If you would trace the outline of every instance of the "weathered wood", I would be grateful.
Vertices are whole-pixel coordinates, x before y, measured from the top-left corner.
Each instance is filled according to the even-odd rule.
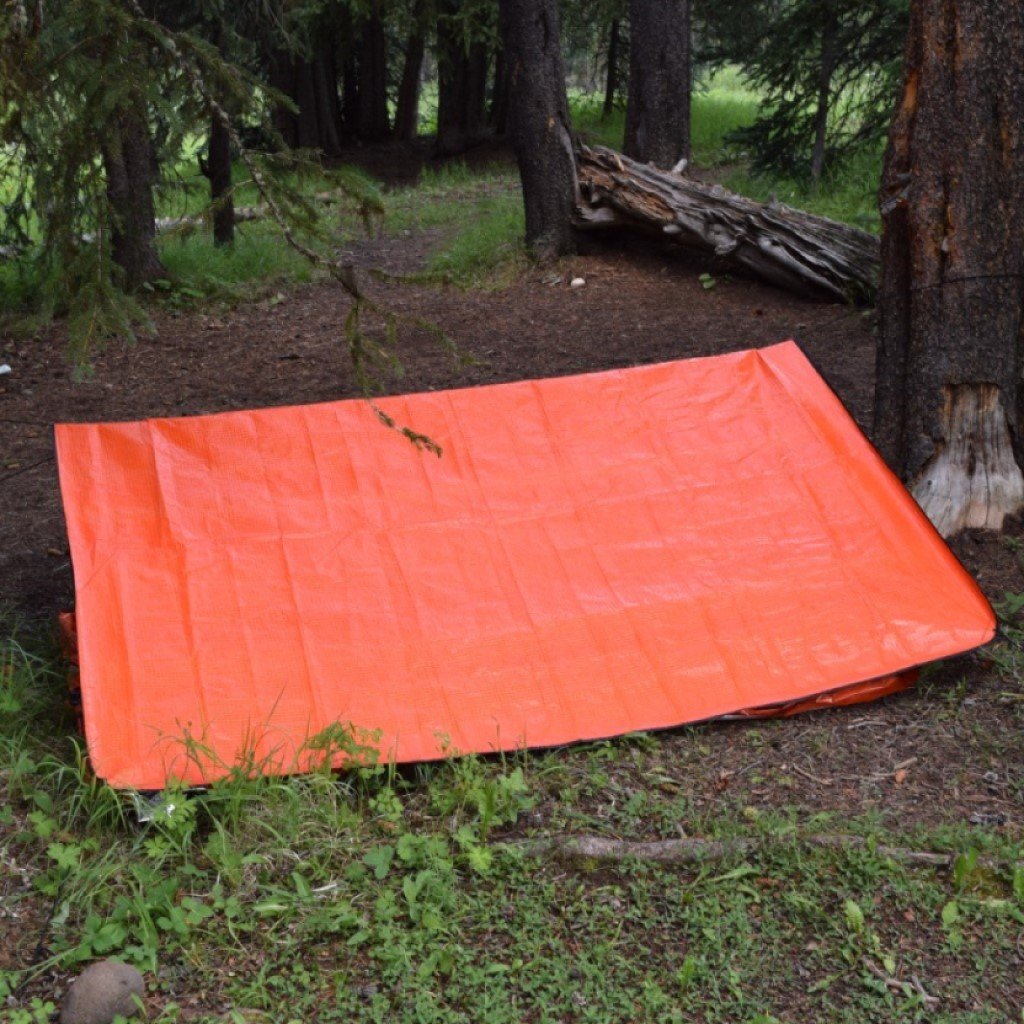
[[[571,863],[589,862],[612,863],[635,860],[682,866],[718,862],[733,856],[750,854],[771,847],[774,841],[770,837],[715,840],[691,837],[651,841],[630,841],[592,835],[570,836],[559,835],[521,840],[504,844],[526,855]],[[849,834],[811,834],[800,836],[780,838],[779,842],[794,842],[800,845],[833,850],[869,850],[881,857],[901,863],[936,868],[952,868],[956,855],[872,843],[861,836]],[[1000,870],[1015,866],[987,859],[978,863],[985,867]]]
[[[580,146],[577,159],[581,197],[576,224],[582,228],[630,225],[657,230],[675,242],[713,255],[723,270],[742,270],[798,294],[826,296],[863,303],[870,302],[876,292],[879,267],[879,240],[866,232],[774,202],[762,204],[732,192],[719,185],[707,185],[671,171],[661,171],[606,148]]]
[[[1024,477],[1015,459],[1006,410],[1003,406],[999,388],[991,384],[961,384],[946,388],[943,419],[945,442],[912,487],[912,494],[942,536],[953,536],[964,528],[1001,529],[1005,515],[1017,513],[1024,504]]]

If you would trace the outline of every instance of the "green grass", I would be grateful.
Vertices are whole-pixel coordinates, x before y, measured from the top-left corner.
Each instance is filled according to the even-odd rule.
[[[723,183],[732,190],[761,201],[767,201],[773,196],[783,203],[849,224],[877,234],[880,229],[880,217],[877,205],[877,196],[882,164],[882,153],[863,152],[852,157],[816,185],[811,182],[754,175],[742,167],[732,169],[724,176]]]
[[[782,202],[876,233],[880,227],[876,196],[881,170],[882,152],[866,152],[855,155],[818,185],[803,181],[754,175],[747,169],[748,155],[727,139],[730,133],[753,122],[758,112],[759,96],[746,85],[741,75],[734,68],[724,68],[695,88],[692,103],[691,131],[692,159],[695,167],[716,172],[716,177],[731,190],[764,202],[773,195]],[[625,111],[617,107],[608,118],[603,118],[601,97],[576,93],[570,98],[574,125],[585,142],[621,149],[624,135]]]
[[[757,113],[758,95],[749,89],[735,70],[726,68],[695,88],[691,108],[691,137],[692,159],[696,165],[707,168],[735,159],[735,152],[724,140],[729,133],[753,122]],[[603,116],[603,97],[576,92],[570,95],[570,106],[574,128],[585,142],[622,149],[625,126],[625,110],[617,105],[608,117]]]
[[[0,971],[0,992],[10,1024],[46,1021],[50,970],[76,971],[95,958],[119,956],[146,971],[155,1021],[377,1021],[494,1024],[519,1021],[756,1022],[815,1020],[842,1022],[936,1021],[979,1024],[1007,1020],[1024,996],[1015,955],[1024,913],[1024,873],[981,869],[970,850],[1011,862],[1023,852],[996,832],[950,824],[889,834],[876,817],[751,808],[740,794],[707,800],[713,781],[699,774],[716,734],[698,727],[668,748],[663,738],[641,735],[538,754],[452,760],[402,769],[372,763],[338,776],[321,772],[291,779],[231,777],[201,793],[170,792],[152,808],[153,821],[138,825],[126,799],[88,777],[63,700],[63,669],[48,639],[8,624],[0,642],[0,861],[25,873],[8,876],[6,906],[24,922],[18,948],[26,958],[41,937],[46,954],[38,964],[5,964]],[[640,838],[671,838],[683,822],[689,835],[755,840],[753,847],[715,863],[673,869],[648,863],[564,863],[523,853],[523,836],[589,833]],[[822,849],[800,843],[801,832],[831,830],[965,854],[952,874],[898,864],[871,849]],[[943,999],[936,1009],[925,1007],[914,990],[892,991],[876,973],[920,980]],[[797,728],[787,722],[754,724],[747,735],[757,741]]]
[[[425,170],[415,186],[393,190],[386,197],[385,230],[390,233],[428,231],[436,233],[439,243],[426,262],[425,273],[464,287],[497,287],[508,282],[524,265],[522,200],[515,169],[505,164],[473,170],[458,161]]]
[[[704,167],[714,167],[736,159],[735,147],[725,141],[730,133],[753,122],[757,115],[759,100],[758,94],[746,86],[741,76],[734,69],[725,68],[695,88],[692,103],[691,145],[694,164]]]
[[[523,240],[524,216],[521,197],[517,192],[507,191],[486,198],[476,203],[471,214],[446,245],[428,259],[428,269],[460,285],[468,287],[497,287],[509,282],[525,265]]]
[[[154,294],[171,303],[186,304],[193,300],[254,298],[270,290],[308,281],[314,276],[314,270],[309,261],[290,246],[275,225],[263,222],[251,222],[236,226],[236,240],[232,246],[216,247],[205,230],[182,237],[165,237],[159,243],[160,257],[168,272],[168,280],[155,283]]]

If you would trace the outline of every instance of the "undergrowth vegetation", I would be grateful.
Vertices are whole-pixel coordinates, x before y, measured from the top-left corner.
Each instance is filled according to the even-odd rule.
[[[513,163],[471,168],[456,162],[425,168],[415,184],[386,189],[360,168],[350,165],[285,177],[285,183],[307,195],[320,211],[319,235],[302,238],[328,256],[379,232],[404,237],[426,232],[432,239],[419,276],[465,287],[500,287],[510,282],[525,266],[522,207],[517,174]],[[234,246],[217,249],[203,223],[175,228],[171,222],[197,217],[208,204],[208,184],[190,156],[170,171],[156,198],[166,228],[158,248],[168,276],[147,287],[151,301],[175,310],[210,302],[228,303],[275,294],[276,290],[325,276],[297,253],[270,220],[241,221]],[[879,230],[876,195],[882,153],[861,153],[831,172],[817,185],[797,179],[770,178],[750,172],[748,154],[728,140],[733,132],[754,122],[759,100],[734,69],[726,68],[699,85],[694,93],[692,118],[693,166],[739,192],[761,200],[775,199],[872,231]],[[30,253],[20,259],[0,261],[0,309],[16,320],[33,307],[42,286]],[[599,97],[575,93],[570,99],[574,126],[584,141],[621,148],[625,113],[618,108],[604,118]],[[235,207],[249,211],[259,206],[259,196],[240,162],[234,167]],[[24,326],[34,330],[38,319],[29,319]]]
[[[286,779],[260,776],[254,763],[201,791],[170,790],[154,797],[116,793],[90,776],[65,695],[62,664],[49,639],[7,623],[0,648],[0,925],[0,1004],[12,1024],[49,1020],[55,982],[94,959],[114,955],[146,971],[151,1020],[500,1022],[580,1020],[768,1022],[787,1020],[996,1022],[1019,1017],[1022,999],[1018,947],[1024,924],[1024,872],[1020,848],[994,828],[969,828],[954,822],[889,832],[875,816],[801,812],[797,806],[755,807],[740,793],[708,799],[713,780],[699,772],[715,737],[706,727],[687,730],[670,751],[663,737],[634,736],[537,754],[455,758],[403,768],[376,763],[360,743],[350,747],[356,766],[337,774],[325,769]],[[529,837],[584,833],[632,838],[743,838],[754,843],[722,859],[676,868],[636,860],[614,865],[533,855]],[[953,872],[899,863],[878,849],[885,842],[958,854]],[[833,831],[867,836],[862,848],[824,849],[801,841],[805,835]],[[740,725],[755,750],[793,722]],[[321,739],[324,751],[344,750],[352,735],[342,728]],[[997,648],[1006,659],[1020,646],[1020,634]]]

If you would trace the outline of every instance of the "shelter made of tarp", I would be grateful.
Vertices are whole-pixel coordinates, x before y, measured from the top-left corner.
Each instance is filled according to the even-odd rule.
[[[74,569],[82,702],[89,755],[96,773],[118,788],[205,783],[252,757],[264,772],[289,772],[311,764],[310,739],[339,724],[397,761],[556,744],[675,725],[769,706],[841,703],[897,688],[906,669],[986,643],[995,629],[986,599],[795,344],[584,375],[387,398],[381,407],[442,447],[440,459],[385,429],[364,400],[140,422],[58,425],[55,438]]]

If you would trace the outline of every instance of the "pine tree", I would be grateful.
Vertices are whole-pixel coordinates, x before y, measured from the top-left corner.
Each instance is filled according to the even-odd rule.
[[[764,96],[756,122],[734,134],[732,140],[750,149],[757,170],[820,178],[827,166],[858,148],[882,142],[897,94],[902,46],[906,35],[908,0],[718,0],[701,8],[702,59],[712,64],[736,63]]]

